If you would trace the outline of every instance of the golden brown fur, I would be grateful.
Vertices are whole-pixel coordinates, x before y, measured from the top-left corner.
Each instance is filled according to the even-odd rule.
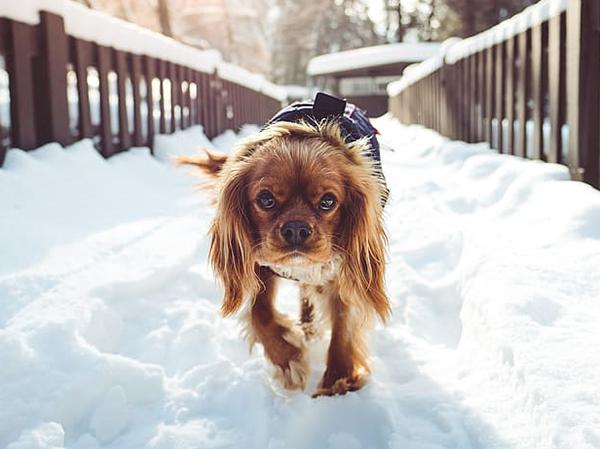
[[[250,308],[248,328],[252,338],[264,346],[266,355],[276,368],[276,374],[286,388],[304,388],[308,375],[305,339],[313,336],[310,324],[315,318],[315,308],[321,310],[323,319],[331,323],[331,338],[326,369],[316,395],[342,394],[362,387],[369,372],[366,333],[375,315],[385,322],[391,312],[384,288],[385,250],[386,238],[383,226],[381,198],[383,190],[366,150],[367,141],[346,143],[335,122],[323,122],[317,126],[301,123],[278,122],[245,141],[227,159],[211,153],[204,159],[186,158],[182,162],[200,167],[207,173],[217,177],[219,182],[216,216],[210,230],[211,237],[210,260],[224,287],[223,315],[232,315],[246,302]],[[278,277],[273,272],[288,274],[300,281],[302,296],[302,327],[276,311],[273,302]]]

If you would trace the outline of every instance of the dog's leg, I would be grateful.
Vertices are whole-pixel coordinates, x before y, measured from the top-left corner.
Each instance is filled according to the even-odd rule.
[[[363,387],[370,371],[367,363],[366,340],[367,323],[357,307],[342,302],[337,289],[332,289],[329,301],[329,313],[332,326],[331,339],[327,357],[327,367],[319,386],[314,396],[344,394],[349,391],[354,391]]]
[[[266,355],[276,368],[275,376],[286,389],[304,389],[309,373],[309,364],[307,358],[307,352],[302,331],[291,319],[277,311],[274,306],[277,279],[269,269],[260,268],[259,275],[264,287],[255,299],[251,311],[251,326],[254,338],[263,345]]]

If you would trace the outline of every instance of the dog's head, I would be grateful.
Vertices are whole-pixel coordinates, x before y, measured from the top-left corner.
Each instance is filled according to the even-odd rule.
[[[221,186],[217,206],[217,214],[212,227],[211,261],[225,288],[224,313],[229,315],[238,309],[245,295],[254,295],[262,288],[256,274],[258,265],[305,266],[329,262],[334,256],[342,259],[339,276],[340,294],[346,296],[343,300],[352,301],[355,295],[364,296],[363,301],[371,301],[382,318],[388,313],[387,299],[383,291],[384,246],[385,238],[381,217],[381,185],[374,173],[371,158],[364,154],[368,144],[365,140],[346,144],[337,125],[331,122],[318,125],[278,122],[248,139],[229,157],[220,175]]]

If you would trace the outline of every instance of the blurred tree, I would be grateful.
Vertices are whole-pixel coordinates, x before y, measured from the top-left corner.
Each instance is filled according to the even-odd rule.
[[[240,65],[252,71],[270,76],[271,70],[271,53],[268,42],[269,38],[265,23],[272,0],[78,0],[83,4],[166,35],[198,48],[215,48],[221,51],[226,60]]]
[[[168,0],[158,0],[157,11],[159,21],[161,29],[161,32],[167,36],[172,37],[173,33],[171,27],[171,21]]]
[[[449,7],[458,18],[462,25],[459,32],[460,37],[467,37],[480,32],[502,21],[519,12],[526,7],[537,2],[537,0],[478,0],[475,9],[473,0],[445,0]]]
[[[394,0],[386,0],[386,15],[388,24],[391,24],[392,31],[398,30],[397,24],[401,23],[400,32],[391,35],[389,25],[387,36],[388,41],[393,42],[404,40],[440,41],[452,36],[467,37],[491,27],[511,16],[538,0]],[[403,39],[398,39],[399,35]]]
[[[368,14],[368,2],[364,0],[277,0],[276,4],[278,12],[272,37],[273,70],[272,77],[277,83],[305,85],[307,81],[306,67],[310,59],[317,55],[382,43],[385,39],[376,33],[374,24]]]

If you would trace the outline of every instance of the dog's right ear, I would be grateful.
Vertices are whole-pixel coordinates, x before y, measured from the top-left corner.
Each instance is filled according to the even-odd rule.
[[[217,202],[217,212],[211,228],[211,237],[210,258],[213,268],[222,281],[225,290],[222,311],[224,316],[231,315],[239,309],[245,297],[252,297],[260,290],[260,283],[256,275],[254,267],[255,262],[252,252],[251,228],[246,193],[246,175],[242,169],[243,162],[232,161],[220,172],[220,189]]]
[[[213,177],[217,177],[222,170],[227,160],[228,154],[202,149],[206,156],[204,157],[194,157],[184,156],[176,158],[176,163],[179,165],[190,165],[198,168],[206,175]]]

